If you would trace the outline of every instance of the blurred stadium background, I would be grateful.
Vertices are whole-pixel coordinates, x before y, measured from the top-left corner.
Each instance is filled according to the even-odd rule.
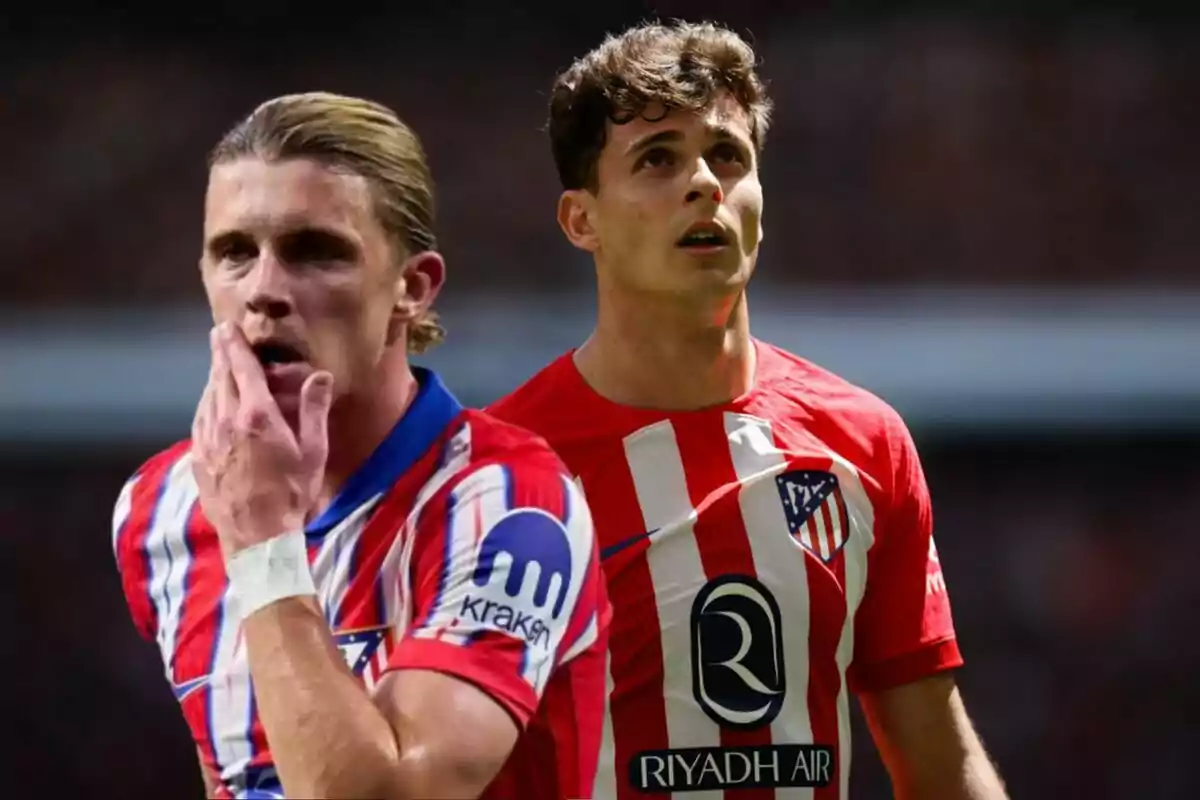
[[[557,187],[541,124],[550,77],[605,32],[651,15],[719,18],[755,37],[778,107],[766,157],[767,235],[751,300],[759,335],[808,356],[881,394],[907,415],[925,459],[960,636],[969,663],[960,678],[978,725],[1018,798],[1189,798],[1200,797],[1196,613],[1200,600],[1200,151],[1200,32],[1192,15],[1110,3],[668,2],[507,6],[448,2],[351,19],[341,9],[259,1],[103,14],[18,5],[0,19],[0,221],[0,613],[5,615],[2,773],[8,797],[57,791],[95,798],[200,796],[195,760],[154,648],[137,639],[123,606],[108,539],[111,506],[123,478],[155,449],[184,436],[207,369],[205,311],[196,270],[206,150],[230,123],[270,95],[318,87],[370,96],[394,106],[425,138],[440,189],[440,233],[452,272],[443,307],[451,338],[427,359],[469,403],[487,403],[585,335],[592,316],[589,265],[563,242],[551,218]],[[887,797],[886,781],[865,735],[857,737],[854,797]]]

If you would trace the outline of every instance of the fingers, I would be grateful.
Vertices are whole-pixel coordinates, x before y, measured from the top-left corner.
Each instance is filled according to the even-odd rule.
[[[214,403],[213,407],[216,420],[229,420],[238,408],[238,393],[219,328],[214,328],[210,335],[212,354],[212,364],[210,382]]]
[[[272,400],[262,367],[239,328],[229,323],[223,323],[216,328],[214,334],[217,343],[222,351],[224,363],[232,379],[233,389],[236,397],[255,404]]]
[[[273,428],[289,430],[268,387],[262,368],[240,330],[234,325],[223,323],[213,331],[214,365],[218,377],[217,402],[219,406],[216,418],[224,421],[235,420],[238,427],[252,434],[262,434]]]
[[[324,463],[328,450],[328,416],[332,404],[333,390],[333,378],[328,372],[317,372],[310,376],[302,386],[298,433],[299,444],[303,456]]]
[[[213,382],[211,378],[204,389],[193,420],[191,436],[193,451],[206,447],[214,413]]]

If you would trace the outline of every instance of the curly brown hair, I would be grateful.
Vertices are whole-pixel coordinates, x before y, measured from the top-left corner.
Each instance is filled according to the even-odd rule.
[[[332,167],[344,169],[366,178],[373,188],[377,215],[384,229],[408,255],[437,249],[434,231],[434,186],[420,138],[387,107],[365,99],[321,92],[280,96],[263,103],[221,138],[209,155],[209,167],[250,156],[272,161],[304,157]],[[443,340],[445,333],[435,312],[428,311],[408,325],[407,351],[418,354]]]
[[[756,71],[756,56],[750,44],[735,32],[713,23],[679,22],[668,24],[643,24],[616,36],[609,35],[601,45],[578,60],[555,79],[550,99],[548,129],[555,161],[563,189],[597,189],[597,163],[606,141],[608,123],[623,124],[645,114],[648,107],[697,111],[708,107],[716,93],[727,90],[741,105],[750,117],[752,141],[761,154],[769,124],[772,104]]]

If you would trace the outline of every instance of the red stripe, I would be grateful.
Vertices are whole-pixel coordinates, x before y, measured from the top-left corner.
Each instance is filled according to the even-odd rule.
[[[807,532],[807,537],[801,537],[801,543],[809,549],[815,552],[819,552],[819,532],[813,517],[809,516],[802,525],[802,534]]]
[[[383,625],[385,609],[380,607],[379,581],[385,558],[403,527],[420,491],[437,471],[443,446],[444,437],[400,477],[370,515],[355,545],[348,577],[349,585],[336,614],[336,630],[355,630]],[[383,591],[389,591],[394,587],[382,587]],[[319,549],[313,548],[311,556]],[[444,526],[445,514],[441,516]]]
[[[570,718],[561,724],[570,730],[564,730],[562,735],[570,734],[570,740],[575,749],[571,761],[576,767],[577,773],[573,778],[573,783],[560,788],[570,789],[574,792],[565,796],[575,798],[587,798],[591,796],[597,770],[606,701],[604,694],[605,682],[605,649],[593,647],[583,653],[566,667],[570,672],[571,702],[569,706]]]
[[[580,589],[577,602],[566,630],[562,638],[555,664],[556,668],[564,655],[577,643],[579,639],[595,621],[598,635],[604,623],[605,609],[603,605],[606,598],[606,593],[597,558],[593,556],[585,573],[583,584]]]
[[[510,465],[507,474],[510,484],[508,492],[511,502],[510,508],[536,508],[545,511],[561,521],[565,514],[567,504],[565,494],[565,488],[559,475],[548,469],[543,469],[538,462],[520,461]]]
[[[740,574],[757,578],[749,537],[739,502],[740,491],[721,491],[739,481],[729,448],[721,445],[728,441],[722,414],[704,414],[673,422],[691,504],[698,512],[694,533],[705,576],[709,581],[726,574]],[[761,746],[772,744],[770,725],[748,730],[721,727],[720,734],[721,747]],[[772,800],[775,796],[774,789],[725,789],[725,800]],[[700,509],[706,500],[715,496],[708,508]]]
[[[148,559],[144,551],[159,499],[171,469],[187,450],[188,444],[184,442],[152,458],[140,470],[130,496],[130,512],[119,534],[116,549],[123,587],[134,623],[141,635],[152,642],[155,638],[158,626],[157,613],[149,593],[150,571]]]
[[[480,800],[509,800],[522,797],[539,798],[588,797],[589,786],[579,794],[578,776],[572,771],[578,762],[573,749],[577,747],[573,695],[568,681],[551,681],[547,689],[539,714],[531,718],[502,771],[481,796]],[[571,754],[564,759],[563,754]]]
[[[824,530],[824,538],[825,548],[821,553],[823,558],[827,559],[832,557],[836,550],[836,539],[830,505],[828,499],[822,502],[818,509],[818,513],[820,513],[822,524],[820,528]]]
[[[625,770],[639,751],[660,749],[668,742],[661,634],[653,583],[645,547],[631,547],[608,559],[603,565],[612,607],[610,666],[615,687],[611,702],[611,712],[618,800],[638,800],[645,796],[631,787]],[[584,478],[584,495],[601,502],[589,502],[601,549],[647,529],[622,441],[615,437],[598,444],[589,454],[606,467],[593,479]]]
[[[494,673],[498,676],[515,676],[521,679],[521,691],[532,691],[531,687],[526,686],[521,672],[528,646],[521,638],[501,631],[483,629],[472,635],[464,646],[473,649],[481,649],[491,661]],[[509,680],[503,679],[506,684]]]

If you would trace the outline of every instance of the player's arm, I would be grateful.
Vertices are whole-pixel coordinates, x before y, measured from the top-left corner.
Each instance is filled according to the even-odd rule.
[[[932,798],[951,800],[1001,800],[1006,797],[1002,782],[970,720],[951,673],[942,673],[887,690],[862,694],[861,702],[870,729],[892,781],[897,800]]]
[[[245,631],[258,705],[283,785],[289,796],[414,798],[476,797],[486,788],[509,756],[522,728],[535,711],[545,680],[580,636],[576,607],[586,595],[582,574],[599,581],[590,519],[580,498],[567,524],[539,528],[575,487],[561,477],[497,467],[498,473],[524,489],[525,512],[509,509],[502,518],[514,521],[524,563],[561,564],[566,551],[575,568],[558,584],[565,600],[559,615],[514,626],[514,617],[494,613],[518,559],[502,558],[486,562],[491,571],[481,585],[481,546],[501,523],[492,513],[514,496],[479,470],[432,500],[414,530],[410,575],[414,623],[389,657],[389,670],[369,698],[338,652],[313,598],[284,600],[262,609],[246,621]],[[557,500],[539,495],[557,492]]]
[[[272,754],[287,796],[313,798],[399,798],[477,797],[503,763],[516,740],[517,730],[510,717],[493,699],[461,680],[434,673],[386,676],[372,699],[350,671],[332,639],[323,615],[312,599],[291,599],[268,606],[247,619],[245,631],[258,709],[271,745]]]
[[[848,680],[859,696],[873,738],[891,778],[898,800],[1004,800],[1004,787],[970,720],[951,671],[961,665],[945,580],[932,536],[933,522],[928,489],[913,441],[898,417],[892,420],[892,480],[876,526],[877,539],[868,571],[868,586],[857,616],[855,655]]]

